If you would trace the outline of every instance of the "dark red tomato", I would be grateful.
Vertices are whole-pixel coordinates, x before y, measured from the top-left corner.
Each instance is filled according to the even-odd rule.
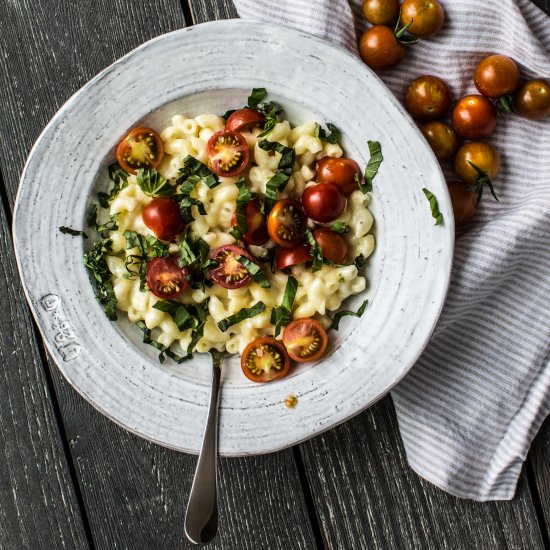
[[[146,278],[147,285],[152,293],[158,298],[167,299],[172,299],[182,294],[189,286],[189,282],[187,278],[188,271],[187,268],[181,268],[178,264],[178,259],[177,255],[171,255],[164,258],[157,257],[152,259],[147,265]]]
[[[168,197],[158,197],[151,200],[142,210],[142,219],[145,225],[152,230],[159,239],[166,241],[171,241],[186,227],[180,213],[180,207],[175,201]]]
[[[411,24],[407,31],[414,36],[421,38],[429,37],[435,35],[441,28],[445,19],[443,7],[437,0],[404,0],[401,9],[401,22],[403,26]]]
[[[284,377],[288,374],[290,366],[290,359],[283,343],[271,337],[263,337],[255,340],[246,347],[241,357],[241,367],[244,374],[248,379],[254,382],[268,382],[280,379]]]
[[[292,199],[285,199],[277,202],[269,214],[267,226],[269,235],[277,245],[283,248],[291,248],[298,244],[303,238],[306,228],[306,222],[302,208],[298,202]]]
[[[487,138],[492,134],[496,127],[497,123],[497,111],[493,103],[485,97],[480,95],[469,95],[460,99],[454,108],[452,115],[452,123],[456,132],[465,139],[474,141]]]
[[[276,265],[277,269],[282,270],[292,266],[304,264],[313,261],[310,252],[310,248],[306,245],[301,244],[292,248],[284,249],[279,251],[276,257]]]
[[[550,115],[550,84],[542,80],[532,80],[525,83],[520,89],[515,98],[515,105],[518,112],[523,117],[533,120],[538,120]]]
[[[346,205],[346,199],[340,188],[330,183],[320,183],[313,186],[307,187],[304,191],[301,199],[304,210],[308,217],[315,221],[324,223],[332,221],[342,214]]]
[[[323,256],[328,259],[333,261],[338,264],[342,264],[345,262],[348,251],[348,245],[346,240],[342,235],[335,232],[328,228],[322,227],[324,228],[318,228],[313,231],[313,237],[320,245]]]
[[[249,151],[247,143],[244,137],[240,133],[223,130],[214,134],[209,140],[207,144],[207,154],[211,161],[213,171],[219,176],[229,177],[238,175],[247,167],[249,160]]]
[[[362,35],[359,44],[359,49],[361,58],[371,69],[378,70],[384,70],[392,68],[399,64],[405,54],[405,47],[400,43],[391,29],[385,26],[378,25],[370,28]]]
[[[248,285],[252,280],[251,276],[245,266],[236,260],[241,255],[254,263],[254,258],[244,249],[235,245],[224,245],[211,252],[209,257],[217,262],[217,266],[213,267],[210,271],[211,278],[218,284],[223,287],[229,289],[236,289]]]
[[[225,130],[233,132],[241,132],[248,131],[257,126],[263,126],[265,123],[265,116],[257,110],[249,108],[243,108],[232,113],[227,120],[225,126]]]
[[[462,181],[469,185],[474,185],[480,176],[479,172],[474,168],[474,165],[492,180],[497,176],[500,170],[500,154],[496,149],[487,143],[481,142],[468,142],[461,146],[455,155],[454,166],[455,172]]]
[[[476,87],[481,94],[490,98],[497,98],[515,92],[519,84],[520,76],[519,70],[515,62],[509,57],[502,55],[491,55],[480,61],[476,68],[474,76],[474,82]]]
[[[476,195],[471,185],[469,185],[461,181],[452,181],[448,183],[449,194],[451,198],[455,222],[456,227],[461,227],[469,223],[474,218],[476,211]]]
[[[317,162],[316,169],[316,178],[319,183],[331,183],[337,186],[346,196],[358,189],[358,181],[360,181],[361,173],[360,167],[354,160],[347,158],[342,158],[324,157]]]
[[[298,362],[307,362],[316,360],[323,356],[326,350],[328,343],[327,333],[321,324],[315,320],[308,318],[294,320],[284,329],[283,336],[283,341],[289,355],[294,360]]]
[[[363,0],[363,13],[367,21],[374,25],[392,25],[396,22],[399,15],[399,4],[398,0]]]
[[[262,213],[260,204],[258,200],[254,198],[246,207],[247,230],[242,239],[246,244],[260,246],[266,243],[269,239],[266,222]],[[232,220],[232,225],[233,227],[237,225],[237,221],[236,214],[234,214]]]
[[[132,129],[119,144],[117,150],[117,160],[123,170],[134,175],[140,169],[150,169],[158,167],[164,155],[164,147],[163,142],[160,136],[155,130],[145,127],[140,127]]]
[[[449,160],[454,154],[458,146],[458,137],[455,131],[445,123],[437,121],[433,121],[427,123],[421,127],[421,131],[434,152],[438,160]]]
[[[435,76],[426,75],[417,78],[410,84],[407,90],[405,100],[407,109],[413,118],[426,121],[439,119],[448,111],[451,101],[451,96],[449,88],[443,80]]]

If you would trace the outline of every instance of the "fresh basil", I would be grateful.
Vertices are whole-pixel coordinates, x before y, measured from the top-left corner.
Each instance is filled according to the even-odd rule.
[[[111,279],[111,275],[106,262],[105,257],[111,250],[112,244],[112,240],[103,239],[95,244],[91,250],[83,256],[84,265],[91,273],[95,280],[96,294],[96,298],[103,308],[107,317],[111,320],[117,320],[116,308],[117,300],[114,291]]]
[[[429,202],[431,210],[432,216],[435,220],[435,225],[441,225],[443,222],[443,216],[439,210],[438,203],[436,197],[428,189],[424,188],[422,190]]]
[[[257,145],[262,149],[268,151],[275,151],[281,154],[281,156],[276,173],[269,179],[266,185],[264,213],[268,214],[277,200],[277,192],[284,190],[292,172],[293,167],[295,160],[295,152],[293,148],[287,147],[277,142],[271,142],[267,140],[262,140]]]
[[[247,258],[242,256],[237,256],[236,260],[243,265],[256,283],[263,288],[270,288],[271,285],[265,276],[261,268],[255,263],[251,261]]]
[[[312,271],[315,272],[321,270],[323,265],[323,257],[321,248],[319,244],[315,239],[310,229],[306,229],[306,238],[310,246],[310,254],[313,260]]]
[[[263,137],[269,134],[275,126],[277,122],[277,117],[282,111],[278,105],[274,103],[270,102],[263,105],[260,110],[265,117],[265,121],[263,131],[257,137]]]
[[[372,192],[373,186],[373,180],[376,175],[383,160],[383,157],[380,143],[376,141],[370,141],[369,139],[368,144],[370,154],[370,158],[365,169],[364,175],[366,183],[362,184],[358,181],[360,190],[364,193]]]
[[[267,95],[267,90],[264,88],[254,88],[249,96],[247,101],[248,107],[253,109],[257,109],[260,103],[264,100]]]
[[[166,257],[168,254],[169,245],[163,243],[155,237],[151,235],[144,236],[134,231],[127,230],[123,234],[126,239],[126,250],[138,248],[138,254],[128,254],[125,261],[125,267],[128,273],[127,278],[132,279],[136,277],[140,278],[140,290],[145,291],[147,264],[149,260],[155,257]]]
[[[341,139],[341,132],[335,125],[331,123],[326,124],[329,133],[325,130],[319,125],[317,125],[316,130],[316,134],[322,142],[326,142],[332,144],[337,144]]]
[[[97,205],[93,204],[88,215],[87,220],[87,225],[94,231],[102,235],[103,238],[107,238],[108,235],[103,233],[105,232],[117,230],[118,226],[116,222],[118,215],[118,213],[111,215],[108,222],[101,224],[97,221]]]
[[[365,300],[356,312],[349,310],[340,311],[336,313],[332,319],[331,324],[329,328],[330,329],[338,330],[340,321],[344,316],[350,316],[361,317],[363,314],[368,304],[368,300]]]
[[[298,284],[297,280],[293,276],[289,276],[286,285],[283,298],[281,305],[272,309],[270,322],[275,326],[275,337],[279,335],[282,327],[286,326],[290,323],[293,304],[296,295]]]
[[[210,250],[208,243],[201,238],[190,233],[185,235],[180,244],[180,251],[178,261],[179,267],[185,267],[188,271],[187,277],[190,281],[191,287],[196,289],[213,286],[211,282],[206,277],[210,269],[216,264],[215,260],[209,259]]]
[[[158,310],[162,311],[170,315],[173,319],[179,330],[183,331],[187,329],[196,327],[198,323],[196,321],[193,313],[189,311],[188,306],[174,300],[158,300],[152,307]]]
[[[366,261],[366,259],[363,254],[359,254],[355,259],[354,262],[355,266],[359,269],[363,267],[365,265]]]
[[[120,191],[128,185],[127,178],[128,180],[128,173],[123,170],[117,162],[108,167],[109,179],[113,182],[113,186],[108,193],[102,192],[98,192],[97,196],[99,203],[102,208],[108,208],[113,199],[117,196]]]
[[[58,228],[61,233],[66,234],[73,236],[81,236],[85,239],[86,239],[88,238],[87,234],[83,231],[74,229],[66,226],[61,226]]]
[[[180,177],[176,180],[178,185],[184,184],[187,182],[194,187],[199,180],[202,180],[209,188],[213,188],[220,184],[219,179],[207,166],[197,159],[190,155],[187,155],[183,161],[183,167],[179,169]]]
[[[249,308],[243,308],[235,314],[228,317],[224,319],[217,323],[218,327],[221,332],[225,332],[232,326],[241,322],[246,319],[251,318],[263,312],[266,308],[265,304],[259,300],[256,304]]]
[[[340,234],[344,234],[349,232],[349,227],[345,222],[337,221],[335,222],[334,222],[330,225],[330,229],[335,232]]]
[[[192,206],[196,206],[200,215],[206,215],[206,210],[202,202],[198,199],[187,196],[183,196],[179,202],[180,208],[180,213],[183,220],[185,224],[191,223],[194,219],[192,212]]]
[[[170,347],[168,347],[153,339],[151,335],[151,330],[147,328],[146,324],[142,320],[135,323],[138,328],[143,332],[143,343],[150,345],[156,349],[160,352],[158,358],[160,363],[163,364],[167,356],[172,359],[179,364],[189,359],[193,356],[190,353],[186,356],[181,356],[171,351]]]
[[[247,230],[247,221],[246,208],[248,204],[254,197],[246,185],[244,178],[241,178],[236,184],[239,190],[238,196],[236,202],[236,213],[235,213],[237,224],[230,233],[236,240],[240,240]]]
[[[158,172],[154,169],[141,169],[137,172],[136,179],[137,184],[146,195],[153,198],[161,196],[169,196],[175,194],[175,187]]]

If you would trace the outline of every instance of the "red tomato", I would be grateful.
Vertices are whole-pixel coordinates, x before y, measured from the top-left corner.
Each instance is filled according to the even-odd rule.
[[[322,157],[317,163],[316,168],[316,178],[319,183],[331,183],[337,186],[346,196],[358,189],[358,183],[361,177],[361,171],[359,166],[354,160],[347,158]]]
[[[520,89],[515,98],[515,105],[518,112],[523,117],[533,120],[538,120],[550,115],[550,84],[542,80],[532,80],[525,83]]]
[[[452,115],[452,123],[456,132],[465,139],[474,141],[487,138],[492,134],[496,127],[497,123],[497,111],[493,103],[485,97],[480,95],[469,95],[460,99],[454,108]]]
[[[435,35],[441,28],[445,20],[444,11],[440,3],[436,0],[404,0],[401,9],[401,22],[403,26],[411,24],[407,31],[412,35],[421,38],[425,38]]]
[[[316,360],[323,356],[326,350],[328,343],[327,333],[321,324],[315,320],[308,318],[294,320],[284,329],[283,336],[283,341],[289,355],[294,360],[298,362],[307,362]]]
[[[175,201],[168,197],[158,197],[151,200],[142,210],[142,219],[145,225],[152,230],[159,239],[166,241],[171,241],[186,227],[180,213],[180,207]]]
[[[391,29],[385,26],[378,25],[370,28],[362,35],[359,44],[359,49],[361,58],[371,69],[378,70],[384,70],[392,68],[399,64],[405,54],[405,47],[400,43]]]
[[[250,245],[260,246],[266,243],[269,239],[269,235],[267,231],[267,226],[263,215],[261,211],[260,203],[257,199],[253,199],[246,207],[247,229],[246,233],[242,237],[242,241]],[[232,225],[233,227],[237,225],[237,221],[236,214],[234,214],[232,220]]]
[[[146,278],[147,285],[152,293],[158,298],[167,299],[172,299],[182,294],[189,286],[189,282],[187,278],[188,271],[187,268],[181,268],[178,264],[178,259],[177,255],[171,255],[164,258],[157,257],[152,259],[147,265]]]
[[[520,78],[520,72],[515,62],[509,57],[502,55],[491,55],[480,61],[476,68],[474,76],[474,82],[476,87],[482,95],[491,98],[497,98],[515,92],[518,86]]]
[[[263,337],[255,340],[246,347],[241,357],[241,367],[244,374],[248,379],[254,382],[268,382],[280,379],[284,377],[288,374],[290,366],[290,358],[282,342],[278,341],[271,337]]]
[[[164,147],[163,142],[159,134],[154,129],[143,127],[137,127],[130,131],[126,136],[119,144],[117,150],[117,160],[123,170],[134,175],[140,169],[150,169],[158,167],[164,155]]]
[[[306,245],[301,244],[294,247],[293,248],[283,249],[278,252],[276,259],[276,265],[277,269],[282,270],[289,267],[306,263],[311,262],[312,258],[310,252],[310,248]]]
[[[225,125],[225,130],[233,132],[240,132],[249,131],[256,126],[263,126],[265,123],[265,116],[257,110],[249,108],[243,108],[232,113],[228,118]]]
[[[304,191],[302,197],[302,205],[308,217],[315,221],[324,223],[332,221],[342,214],[346,205],[346,199],[340,188],[330,183],[322,183],[308,187]]]
[[[207,144],[207,154],[211,161],[213,171],[219,176],[229,177],[238,175],[247,167],[249,160],[249,151],[247,143],[244,137],[240,133],[223,130],[214,134],[209,140]]]
[[[488,144],[483,142],[468,142],[461,146],[455,155],[454,166],[455,172],[462,181],[470,185],[474,185],[481,175],[472,165],[474,165],[478,168],[492,180],[498,175],[500,168],[500,154],[495,148]]]
[[[399,4],[398,0],[364,0],[363,5],[363,13],[368,22],[374,25],[388,25],[392,26],[396,21],[399,15]]]
[[[245,266],[237,261],[237,257],[242,256],[253,262],[256,260],[244,249],[235,245],[224,245],[211,252],[209,257],[217,262],[217,266],[213,267],[210,271],[211,278],[218,284],[223,287],[229,289],[236,289],[248,285],[252,280],[251,276]]]
[[[277,202],[269,214],[267,226],[269,235],[277,245],[283,248],[291,248],[298,244],[302,239],[305,233],[306,227],[306,221],[303,213],[302,208],[298,202],[292,199],[285,199]]]
[[[458,137],[454,129],[442,122],[437,121],[433,121],[427,123],[421,127],[421,131],[434,152],[438,160],[449,160],[454,154],[458,147]]]
[[[455,222],[456,227],[461,227],[469,223],[474,218],[476,211],[476,195],[471,185],[469,185],[461,181],[452,181],[448,183],[449,194],[451,198]]]
[[[413,118],[419,120],[435,120],[442,117],[448,111],[451,101],[451,96],[449,88],[443,80],[435,76],[426,75],[417,78],[410,84],[407,90],[405,99],[406,107]]]
[[[328,259],[333,261],[338,264],[344,264],[348,250],[348,245],[346,239],[341,235],[328,228],[316,228],[312,233],[314,238],[320,245],[323,256]]]

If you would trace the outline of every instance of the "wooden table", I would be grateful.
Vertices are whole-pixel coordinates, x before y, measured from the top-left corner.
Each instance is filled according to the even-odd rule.
[[[1,361],[0,412],[1,444],[0,470],[0,548],[8,550],[84,548],[111,549],[163,549],[189,547],[182,537],[184,511],[196,459],[155,445],[131,435],[98,413],[66,383],[46,352],[22,293],[10,238],[11,213],[23,164],[35,139],[64,101],[99,71],[141,43],[163,33],[205,21],[237,16],[230,0],[104,0],[100,2],[60,0],[5,0],[0,7],[0,191],[2,203],[0,210],[0,356]],[[221,523],[218,539],[210,548],[243,550],[280,549],[499,549],[532,550],[550,547],[550,421],[545,424],[530,452],[513,501],[481,504],[453,498],[421,479],[408,468],[390,396],[343,425],[294,448],[267,456],[220,460],[220,491]],[[549,13],[550,0],[536,0]]]

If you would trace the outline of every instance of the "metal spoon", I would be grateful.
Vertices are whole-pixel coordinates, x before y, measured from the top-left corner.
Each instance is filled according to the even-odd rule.
[[[212,383],[207,420],[201,448],[189,498],[185,519],[184,529],[186,537],[194,544],[205,544],[211,541],[216,535],[218,523],[217,488],[217,450],[218,430],[217,425],[219,392],[221,376],[221,367],[223,360],[227,353],[211,350],[212,362]]]

